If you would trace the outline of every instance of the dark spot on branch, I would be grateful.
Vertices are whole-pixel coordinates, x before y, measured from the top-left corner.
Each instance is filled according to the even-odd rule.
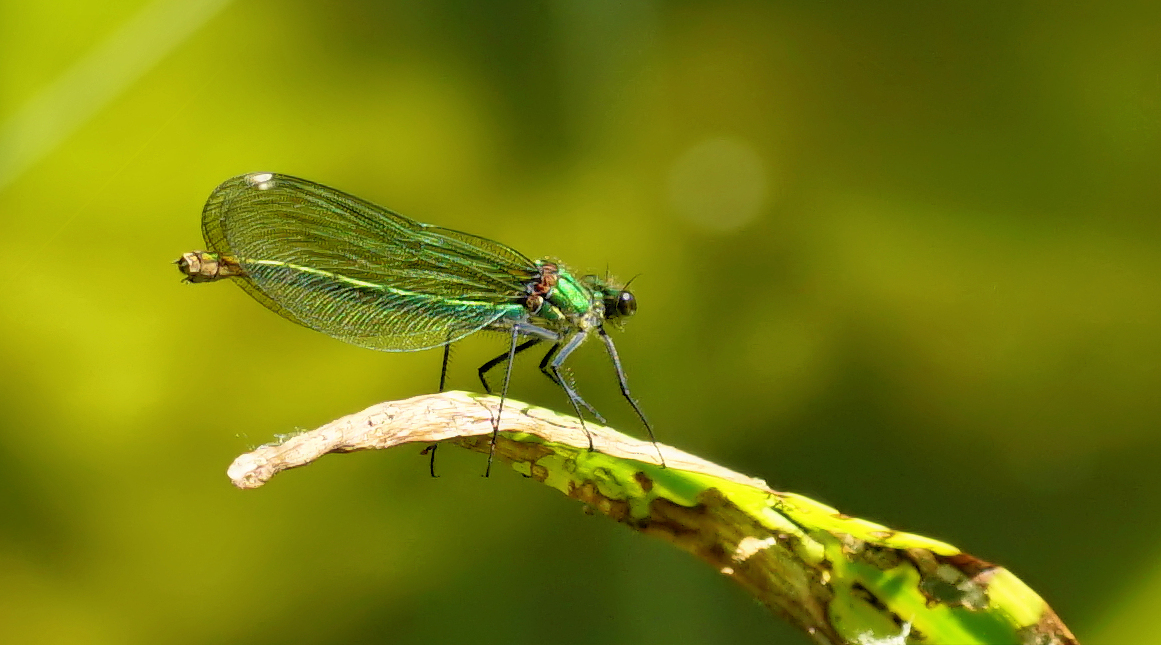
[[[648,493],[652,491],[654,485],[652,479],[643,472],[638,470],[634,475],[635,480],[645,493]]]

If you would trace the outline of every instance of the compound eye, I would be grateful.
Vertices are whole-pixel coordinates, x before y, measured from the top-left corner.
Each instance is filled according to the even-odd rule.
[[[621,291],[617,297],[617,311],[619,315],[628,317],[637,312],[637,302],[635,297],[630,291]]]

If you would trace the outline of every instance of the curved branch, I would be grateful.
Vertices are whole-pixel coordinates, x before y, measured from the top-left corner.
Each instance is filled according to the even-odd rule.
[[[653,445],[600,426],[586,424],[594,448],[590,452],[587,432],[577,419],[507,399],[495,455],[521,473],[557,489],[633,529],[662,538],[695,555],[737,582],[773,611],[789,619],[820,644],[997,643],[1076,644],[1074,636],[1040,597],[1005,569],[972,557],[947,544],[847,516],[803,496],[771,490],[763,480],[750,478],[663,444],[664,468]],[[258,488],[282,470],[303,466],[328,453],[383,449],[407,443],[449,443],[487,454],[499,399],[457,391],[380,404],[238,457],[227,472],[239,488]]]

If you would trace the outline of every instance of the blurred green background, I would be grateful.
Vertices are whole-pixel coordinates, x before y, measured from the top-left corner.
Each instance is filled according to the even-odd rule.
[[[276,170],[326,183],[425,221],[498,239],[533,257],[558,256],[575,269],[632,277],[642,310],[616,337],[634,389],[663,441],[854,514],[941,539],[1009,568],[1044,596],[1085,643],[1161,643],[1154,626],[1161,599],[1161,220],[1161,6],[1154,2],[581,2],[303,2],[184,0],[34,3],[0,0],[0,643],[100,644],[205,643],[807,643],[720,575],[675,549],[632,533],[507,470],[482,480],[483,456],[445,449],[434,481],[417,449],[326,458],[254,492],[232,489],[223,471],[247,447],[384,401],[435,391],[440,353],[383,354],[348,346],[274,316],[231,284],[182,285],[172,260],[199,247],[201,204],[218,183],[241,172]],[[597,345],[571,362],[581,389],[615,426],[641,435]],[[506,342],[485,334],[458,345],[450,385],[476,390],[475,369]],[[526,357],[517,366],[514,397],[568,411],[567,402]]]

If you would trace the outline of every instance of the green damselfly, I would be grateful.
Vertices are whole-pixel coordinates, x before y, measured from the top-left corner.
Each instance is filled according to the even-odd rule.
[[[547,259],[535,261],[502,244],[467,233],[416,222],[384,208],[332,188],[292,176],[270,173],[251,173],[229,179],[214,190],[203,209],[202,230],[208,250],[185,253],[177,262],[189,282],[206,282],[235,277],[244,290],[269,309],[294,322],[352,344],[382,351],[414,351],[444,347],[439,390],[445,389],[450,344],[479,331],[498,331],[509,336],[509,349],[477,369],[485,391],[493,393],[486,374],[506,362],[499,409],[493,423],[492,446],[485,475],[489,474],[515,355],[542,343],[551,344],[540,363],[540,371],[565,391],[579,419],[582,406],[601,424],[604,420],[560,371],[565,360],[593,333],[601,338],[613,363],[621,392],[654,440],[652,428],[632,396],[615,346],[604,325],[635,314],[637,299],[627,288],[592,275],[577,278],[558,262]]]

